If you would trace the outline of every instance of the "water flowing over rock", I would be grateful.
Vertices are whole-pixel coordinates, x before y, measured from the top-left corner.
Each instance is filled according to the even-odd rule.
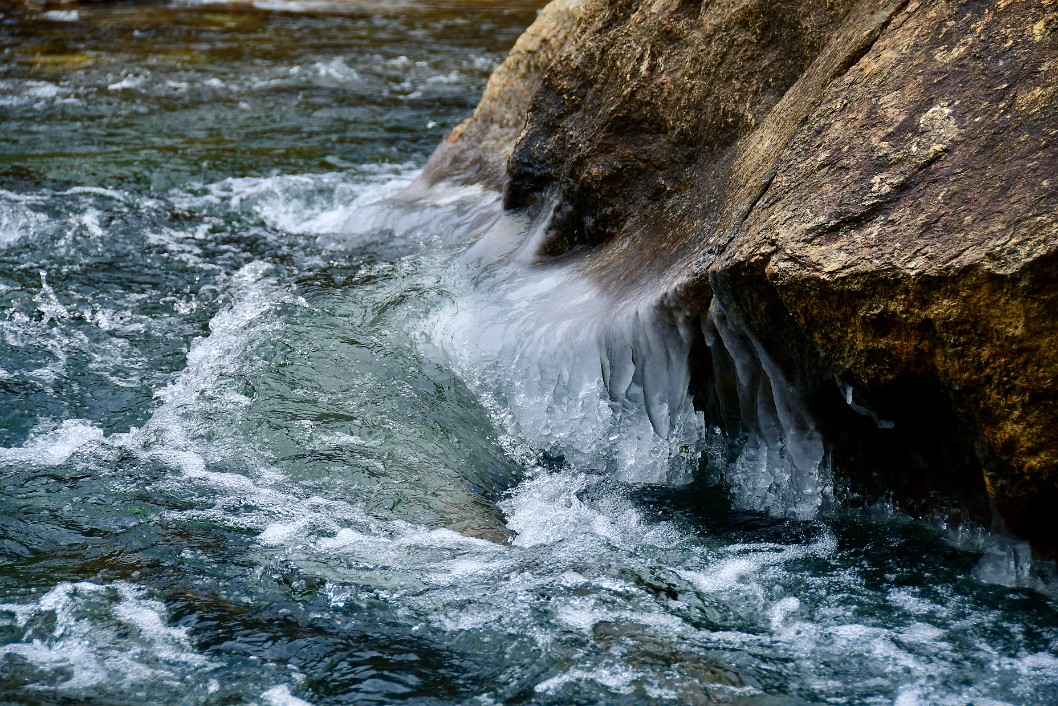
[[[491,81],[479,109],[436,152],[423,179],[432,182],[444,175],[503,188],[505,208],[528,213],[534,224],[530,258],[540,267],[569,266],[594,283],[619,307],[650,301],[702,337],[688,347],[692,391],[709,424],[742,441],[734,467],[763,466],[786,492],[820,493],[819,487],[801,489],[806,470],[831,466],[852,500],[893,496],[911,511],[952,510],[1031,540],[1042,554],[1058,553],[1058,373],[1058,2],[1051,0],[958,1],[806,0],[778,3],[761,0],[557,1],[548,6]]]

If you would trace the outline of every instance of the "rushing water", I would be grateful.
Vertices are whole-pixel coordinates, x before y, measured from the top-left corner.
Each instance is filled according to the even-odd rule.
[[[521,265],[515,252],[528,224],[508,215],[477,237],[474,228],[496,217],[496,194],[444,187],[416,205],[395,198],[446,130],[471,110],[489,72],[534,14],[534,2],[479,2],[263,3],[259,6],[106,6],[0,18],[0,698],[15,703],[331,704],[352,703],[1052,704],[1058,702],[1058,612],[1051,570],[1014,541],[834,504],[824,473],[802,489],[813,501],[783,499],[782,478],[709,451],[703,419],[685,404],[686,379],[676,364],[646,371],[626,359],[651,312],[620,310],[570,272]],[[686,352],[676,340],[643,340],[670,362]]]

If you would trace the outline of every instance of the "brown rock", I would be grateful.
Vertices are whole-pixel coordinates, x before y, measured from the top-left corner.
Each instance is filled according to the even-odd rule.
[[[920,497],[933,489],[969,501],[982,476],[996,510],[1012,531],[1031,539],[1048,554],[1058,546],[1058,400],[1058,97],[1046,92],[1058,83],[1058,41],[1034,31],[1048,15],[1045,2],[961,3],[934,3],[900,13],[861,61],[830,86],[807,115],[806,126],[786,141],[773,179],[729,246],[711,267],[714,286],[755,320],[750,327],[766,333],[767,321],[749,310],[791,317],[811,366],[851,386],[859,399],[895,424],[873,443],[905,447],[904,460],[887,453],[886,486]],[[836,450],[850,472],[865,465],[855,437]],[[756,294],[741,295],[750,280]]]
[[[935,0],[929,3],[875,0],[653,0],[596,0],[587,4],[575,33],[550,27],[548,61],[527,64],[524,85],[512,63],[453,142],[475,146],[440,149],[429,167],[433,179],[446,169],[496,185],[495,153],[507,144],[531,88],[527,123],[510,157],[505,202],[551,224],[539,258],[567,257],[616,296],[651,298],[704,325],[707,342],[692,349],[700,404],[730,428],[750,423],[723,378],[732,374],[731,353],[709,344],[717,316],[737,327],[759,357],[808,411],[847,487],[869,499],[892,492],[911,510],[957,506],[982,522],[997,517],[1047,555],[1058,551],[1058,366],[1058,4],[1053,0]],[[555,20],[572,24],[576,16],[564,1]]]
[[[490,77],[481,100],[473,115],[451,131],[444,142],[434,151],[416,187],[429,186],[441,178],[462,183],[480,183],[499,189],[504,182],[507,159],[525,124],[529,101],[537,91],[544,72],[567,47],[577,24],[584,0],[554,0],[542,10],[536,20],[519,39],[502,64]]]

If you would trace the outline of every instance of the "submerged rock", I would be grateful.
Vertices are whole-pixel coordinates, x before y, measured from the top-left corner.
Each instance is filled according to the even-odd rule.
[[[697,399],[712,423],[734,432],[763,428],[769,414],[781,428],[781,443],[815,463],[830,459],[842,483],[865,500],[892,494],[912,511],[959,508],[980,521],[1001,523],[1048,555],[1058,550],[1058,325],[1058,3],[1032,0],[902,2],[851,0],[558,1],[549,6],[496,75],[474,117],[455,130],[431,161],[426,174],[499,184],[499,166],[509,150],[504,205],[526,210],[547,229],[537,248],[538,260],[570,262],[617,298],[652,298],[702,326],[703,338],[691,353]],[[760,395],[745,393],[766,383],[770,412],[758,414]]]

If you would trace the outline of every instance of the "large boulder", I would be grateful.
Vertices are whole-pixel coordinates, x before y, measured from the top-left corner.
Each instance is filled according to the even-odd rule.
[[[872,473],[857,484],[895,492],[898,497],[974,501],[975,489],[984,486],[1000,521],[1050,555],[1058,549],[1058,427],[1058,34],[1058,7],[1031,0],[1025,2],[908,4],[858,62],[820,93],[769,166],[770,180],[730,243],[708,269],[714,289],[773,350],[786,352],[784,363],[812,373],[819,385],[835,378],[859,412],[882,425],[856,425],[834,413],[841,401],[816,411],[845,474]]]
[[[765,371],[775,397],[794,396],[809,422],[785,419],[787,441],[810,427],[846,488],[866,500],[890,494],[914,512],[953,508],[1029,539],[1045,555],[1058,551],[1058,406],[1058,4],[1052,0],[789,0],[643,0],[561,0],[548,9],[550,42],[541,59],[497,75],[477,113],[431,161],[431,173],[481,174],[488,184],[501,182],[495,165],[508,155],[504,202],[548,225],[537,252],[541,262],[567,258],[615,297],[650,297],[702,327],[702,343],[691,348],[698,400],[713,422],[734,430],[759,423],[736,388],[745,386],[746,355]],[[460,150],[467,134],[486,136]]]

